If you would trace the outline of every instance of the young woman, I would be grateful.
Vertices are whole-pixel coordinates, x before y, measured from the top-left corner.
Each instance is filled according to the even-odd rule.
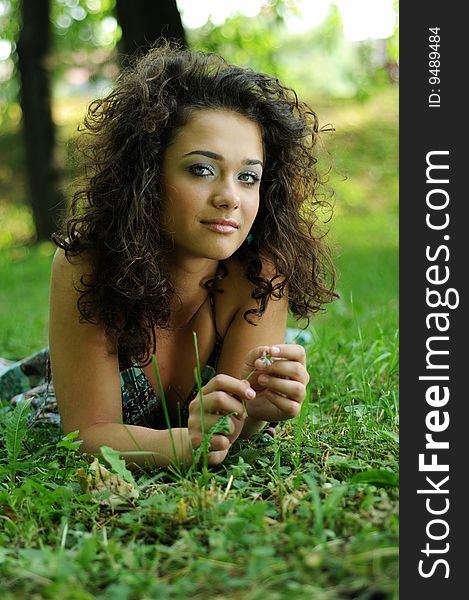
[[[319,127],[315,113],[273,77],[228,64],[219,56],[165,46],[156,47],[121,75],[114,90],[105,98],[92,102],[87,112],[83,136],[87,181],[75,195],[63,229],[52,237],[59,247],[53,260],[50,309],[50,365],[63,432],[78,430],[84,452],[97,453],[103,444],[118,449],[129,463],[161,465],[191,461],[191,451],[201,444],[203,434],[224,415],[229,415],[230,431],[214,435],[210,441],[209,464],[220,464],[237,437],[250,437],[271,423],[298,416],[309,379],[303,345],[284,343],[288,309],[297,317],[307,317],[333,299],[333,268],[317,224],[319,201],[314,149]],[[203,380],[202,395],[198,394],[194,376],[196,361],[195,333]],[[161,384],[151,360],[154,354]],[[161,389],[169,416],[166,421]],[[138,449],[152,454],[131,454]]]

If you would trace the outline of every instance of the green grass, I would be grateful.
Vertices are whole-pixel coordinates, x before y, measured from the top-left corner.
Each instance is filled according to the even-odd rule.
[[[43,243],[39,245],[6,248],[0,250],[0,274],[2,285],[2,291],[0,295],[0,355],[6,358],[15,359],[23,357],[47,345],[47,332],[50,267],[54,250],[52,243]]]
[[[179,474],[170,470],[157,470],[153,475],[134,473],[140,497],[113,510],[79,485],[80,468],[88,473],[89,465],[77,451],[75,442],[35,425],[21,443],[22,425],[1,417],[5,444],[0,447],[0,595],[4,598],[122,599],[171,598],[262,600],[290,598],[320,600],[397,598],[398,572],[398,357],[396,160],[395,90],[364,103],[325,106],[337,130],[330,144],[337,168],[330,181],[336,192],[336,215],[331,223],[331,235],[336,244],[340,299],[311,321],[315,337],[307,352],[311,382],[301,416],[282,425],[275,441],[265,445],[258,440],[236,442],[225,462],[217,468],[189,470]],[[47,345],[48,281],[53,247],[19,245],[12,240],[0,251],[0,355],[17,358]],[[110,472],[121,472],[103,460]],[[382,174],[370,180],[369,172]]]

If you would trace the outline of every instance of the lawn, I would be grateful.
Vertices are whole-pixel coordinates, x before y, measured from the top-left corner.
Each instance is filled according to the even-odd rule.
[[[335,215],[329,226],[337,255],[339,300],[312,320],[313,340],[307,350],[311,382],[301,416],[282,425],[278,436],[268,444],[259,439],[236,442],[225,463],[214,469],[160,470],[152,474],[128,473],[111,453],[100,461],[136,495],[114,508],[107,497],[97,498],[84,483],[91,468],[78,452],[74,440],[38,426],[25,431],[25,415],[4,410],[1,420],[4,443],[0,449],[0,594],[3,598],[120,599],[167,598],[273,600],[293,597],[310,600],[398,598],[398,407],[397,90],[388,88],[363,103],[329,101],[316,108],[321,118],[334,124],[336,132],[325,139],[334,161],[330,184],[334,191]],[[28,245],[28,213],[16,200],[2,205],[0,215],[11,226],[0,237],[0,356],[18,358],[47,345],[48,278],[53,249],[50,244]],[[9,187],[8,198],[22,195],[19,178]],[[12,135],[11,161],[21,160]],[[6,196],[7,176],[1,181],[0,194]],[[63,120],[61,135],[66,136],[70,122]]]

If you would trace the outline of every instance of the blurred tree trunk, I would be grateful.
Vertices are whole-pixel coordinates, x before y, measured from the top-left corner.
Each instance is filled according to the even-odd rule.
[[[119,46],[121,55],[128,57],[145,52],[158,38],[163,37],[167,39],[176,40],[185,47],[187,43],[185,34],[180,15],[177,7],[176,0],[116,0],[116,7],[117,18],[122,29],[122,36]]]
[[[20,101],[22,111],[29,196],[38,240],[48,240],[56,227],[60,211],[63,207],[63,196],[59,186],[59,174],[54,162],[55,130],[51,112],[50,82],[47,62],[50,43],[49,8],[49,0],[22,0],[21,5],[22,24],[17,45],[21,88]]]

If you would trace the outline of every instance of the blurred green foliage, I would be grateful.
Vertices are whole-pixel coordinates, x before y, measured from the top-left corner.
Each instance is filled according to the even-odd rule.
[[[285,17],[298,13],[298,8],[293,0],[276,1],[266,4],[256,18],[237,14],[229,18],[221,25],[214,25],[210,19],[203,27],[188,31],[189,45],[198,49],[220,53],[228,60],[236,64],[246,65],[275,75],[292,87],[302,96],[312,93],[316,95],[367,98],[376,90],[390,84],[390,74],[387,69],[388,64],[398,63],[398,29],[388,40],[368,40],[361,42],[351,42],[344,37],[341,13],[333,2],[325,19],[320,25],[302,33],[289,32]]]
[[[221,25],[214,25],[210,19],[204,26],[196,30],[189,31],[189,42],[190,46],[199,50],[222,54],[228,61],[241,65],[248,65],[257,70],[263,71],[282,78],[281,70],[278,59],[279,43],[283,21],[277,14],[262,19],[255,19],[238,14],[228,19]]]
[[[52,0],[50,4],[51,39],[51,58],[50,62],[51,72],[55,83],[60,82],[66,71],[72,67],[86,66],[91,79],[106,75],[106,64],[116,60],[114,49],[121,35],[120,29],[114,16],[115,0]],[[20,0],[0,0],[0,40],[10,43],[11,51],[10,56],[2,61],[0,72],[0,126],[5,125],[9,118],[8,104],[16,101],[19,89],[16,46],[21,26]]]
[[[376,85],[390,82],[385,67],[385,62],[398,63],[398,27],[388,40],[369,40],[362,42],[350,42],[344,36],[341,15],[336,5],[331,3],[328,15],[320,25],[300,34],[288,30],[287,17],[300,14],[297,0],[271,0],[265,2],[258,16],[252,18],[236,13],[219,26],[209,19],[203,27],[187,30],[190,46],[220,53],[233,63],[250,65],[256,69],[274,74],[303,94],[309,89],[316,94],[344,96],[368,96]],[[83,69],[82,77],[92,84],[102,79],[113,79],[117,73],[117,57],[116,46],[121,36],[121,30],[115,16],[115,0],[51,0],[51,40],[53,50],[50,63],[56,89],[63,95],[72,84],[65,76],[72,69]],[[0,61],[0,125],[9,117],[8,106],[17,97],[18,89],[16,43],[21,25],[20,0],[0,0],[0,40],[10,44],[11,55]],[[398,13],[398,1],[395,0],[394,12]]]
[[[295,90],[301,99],[306,100],[319,115],[321,126],[330,123],[336,128],[331,149],[335,161],[331,184],[343,210],[358,212],[383,206],[397,194],[397,152],[393,132],[397,125],[397,86],[392,84],[385,60],[398,64],[398,27],[389,39],[352,43],[344,37],[341,15],[335,4],[331,3],[329,13],[320,25],[300,34],[287,30],[288,17],[298,12],[296,0],[271,0],[265,3],[259,16],[253,18],[235,13],[219,26],[209,20],[201,28],[188,30],[189,45],[196,48],[221,53],[227,60],[273,74]],[[73,167],[67,143],[81,120],[89,100],[100,95],[118,75],[117,44],[121,34],[115,15],[115,0],[51,0],[51,29],[52,41],[51,68],[54,86],[53,117],[58,126],[57,161],[64,169],[66,186],[71,179]],[[20,0],[0,0],[0,40],[11,46],[10,56],[0,62],[0,219],[9,225],[0,231],[0,248],[28,241],[33,221],[25,202],[27,193],[20,128],[21,114],[17,99],[18,89],[16,42],[20,27]],[[357,110],[357,100],[364,103],[364,111]],[[390,117],[386,120],[379,119],[383,111]],[[394,7],[397,15],[399,2],[395,0]]]
[[[322,133],[319,140],[318,153],[320,160],[319,167],[327,180],[327,187],[334,191],[335,210],[346,215],[365,215],[369,213],[383,212],[396,217],[398,208],[398,146],[397,142],[398,120],[398,89],[389,85],[365,99],[320,98],[312,91],[302,98],[317,112],[320,126],[326,129],[329,124],[336,130],[331,133]],[[29,207],[25,202],[26,190],[22,140],[18,121],[4,130],[0,138],[0,220],[4,225],[0,231],[0,249],[29,241],[32,234],[32,221]],[[77,164],[72,155],[73,147],[72,141],[90,98],[84,95],[55,100],[53,107],[54,120],[58,123],[57,138],[58,159],[64,167],[64,188],[68,190],[76,173]]]
[[[87,46],[98,48],[114,46],[120,37],[120,30],[114,16],[116,0],[55,0],[51,5],[51,20],[53,28],[56,52],[75,50],[79,50]]]

